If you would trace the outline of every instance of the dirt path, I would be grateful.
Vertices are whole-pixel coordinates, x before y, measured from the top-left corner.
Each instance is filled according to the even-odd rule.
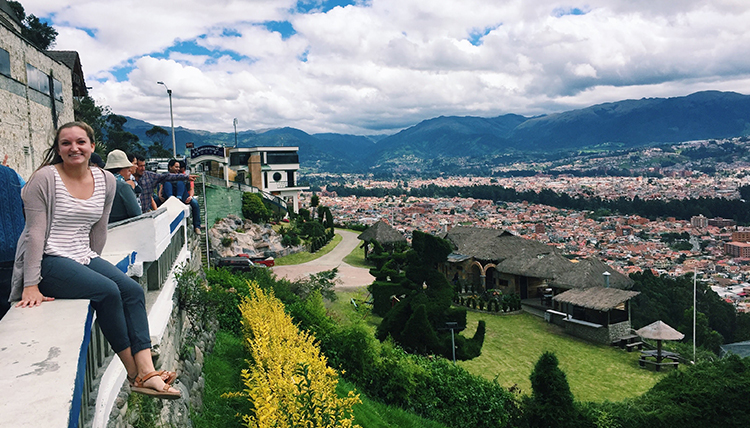
[[[341,230],[337,230],[336,233],[342,236],[342,241],[329,253],[315,260],[305,263],[297,265],[281,266],[276,266],[271,269],[277,276],[292,280],[305,277],[311,274],[327,270],[338,267],[339,273],[340,284],[336,286],[336,290],[350,290],[365,287],[372,283],[374,279],[369,273],[369,269],[354,267],[341,260],[362,243],[357,238],[358,234],[353,232]]]

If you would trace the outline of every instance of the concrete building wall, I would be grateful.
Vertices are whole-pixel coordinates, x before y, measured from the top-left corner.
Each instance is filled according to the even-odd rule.
[[[0,155],[9,154],[8,164],[27,180],[31,174],[40,164],[45,151],[51,144],[55,131],[55,118],[58,125],[74,120],[71,69],[54,60],[28,42],[12,29],[0,24],[0,48],[9,53],[10,67],[10,76],[0,74]],[[48,93],[43,93],[30,87],[27,69],[27,64],[52,77],[61,83],[62,100],[53,100]],[[53,102],[55,114],[53,117]]]

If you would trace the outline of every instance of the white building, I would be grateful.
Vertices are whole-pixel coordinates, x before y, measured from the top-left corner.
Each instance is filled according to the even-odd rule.
[[[211,175],[225,179],[228,184],[232,182],[239,183],[258,189],[267,198],[277,197],[281,199],[297,213],[299,209],[299,195],[301,191],[309,190],[309,187],[298,185],[298,176],[299,164],[298,147],[263,147],[241,148],[225,148],[213,146],[202,146],[191,150],[191,165],[203,165],[196,169],[206,171]]]

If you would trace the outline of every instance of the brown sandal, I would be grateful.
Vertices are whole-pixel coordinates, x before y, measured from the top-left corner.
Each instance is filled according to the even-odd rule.
[[[174,392],[170,391],[170,384],[166,383],[161,391],[156,389],[144,386],[144,383],[148,380],[156,376],[162,376],[163,371],[153,371],[142,377],[136,377],[132,384],[131,389],[132,392],[138,393],[156,398],[167,399],[177,399],[181,398],[181,394],[178,390]]]
[[[159,374],[163,381],[167,384],[172,385],[177,378],[177,373],[172,371],[168,371],[160,370]],[[129,376],[126,377],[131,387],[134,386],[137,376],[132,378]]]

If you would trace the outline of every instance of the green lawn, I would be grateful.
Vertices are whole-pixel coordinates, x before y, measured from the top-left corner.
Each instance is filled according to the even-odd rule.
[[[331,251],[341,242],[342,238],[340,235],[336,234],[332,240],[327,244],[316,252],[312,253],[305,251],[298,253],[292,254],[275,259],[275,265],[283,266],[284,265],[295,265],[311,261],[323,256]]]
[[[364,259],[364,248],[359,244],[352,252],[343,259],[344,262],[354,267],[366,268],[368,269],[373,267],[373,265]]]
[[[468,328],[462,334],[468,338],[474,334],[478,320],[483,319],[487,324],[487,331],[481,357],[458,364],[473,373],[491,379],[497,379],[500,384],[509,387],[517,385],[525,395],[531,392],[529,377],[535,363],[544,351],[553,351],[560,362],[560,368],[565,372],[572,391],[576,399],[582,401],[617,401],[646,393],[664,374],[638,368],[639,352],[628,353],[618,348],[602,345],[594,345],[568,335],[558,326],[544,322],[541,318],[525,313],[514,315],[494,315],[469,311],[467,315]]]

